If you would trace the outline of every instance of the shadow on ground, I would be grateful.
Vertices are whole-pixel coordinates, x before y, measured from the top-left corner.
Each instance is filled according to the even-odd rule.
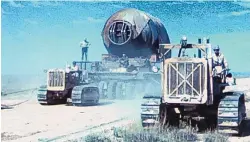
[[[212,127],[212,128],[207,125],[206,124],[205,122],[201,121],[192,121],[191,123],[191,127],[195,129],[196,125],[197,127],[198,125],[199,131],[196,131],[200,134],[203,134],[207,132],[208,131],[216,131],[217,129],[217,127]],[[242,130],[241,135],[235,134],[228,134],[228,135],[236,137],[245,137],[250,136],[250,118],[247,118],[247,119],[243,121],[241,125],[242,127],[241,126]]]
[[[103,106],[110,105],[114,103],[113,101],[108,101],[106,102],[100,102],[96,104],[90,103],[82,104],[76,105],[72,105],[70,106],[81,107],[86,107],[99,106]]]
[[[244,120],[242,126],[243,124],[243,128],[242,137],[250,136],[250,118],[246,118],[248,119]]]

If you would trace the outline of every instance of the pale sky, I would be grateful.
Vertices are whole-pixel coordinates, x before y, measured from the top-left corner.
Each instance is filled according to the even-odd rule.
[[[2,74],[38,74],[42,73],[44,69],[61,67],[65,67],[66,62],[70,63],[74,60],[81,60],[81,50],[78,43],[86,37],[91,43],[89,54],[89,60],[101,60],[101,54],[107,53],[101,37],[101,32],[106,20],[115,12],[123,8],[136,8],[144,11],[160,19],[168,31],[171,42],[179,42],[181,36],[186,35],[189,41],[197,42],[197,38],[205,36],[210,37],[212,44],[219,44],[229,63],[231,70],[237,72],[250,72],[250,2],[181,2],[114,2],[78,2],[74,1],[70,2],[2,2],[1,10],[2,22],[2,41],[1,46]]]

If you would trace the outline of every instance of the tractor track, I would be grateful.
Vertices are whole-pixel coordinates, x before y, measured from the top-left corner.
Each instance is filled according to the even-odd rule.
[[[87,128],[77,131],[54,137],[46,138],[41,138],[43,136],[39,136],[40,138],[37,138],[39,137],[34,135],[41,135],[44,133],[49,132],[47,131],[40,131],[33,134],[28,134],[24,136],[20,136],[16,135],[19,137],[9,139],[8,137],[8,141],[14,141],[12,142],[19,141],[30,141],[47,142],[58,142],[56,141],[63,142],[67,142],[69,141],[81,139],[88,135],[93,133],[94,132],[98,132],[104,130],[110,130],[115,127],[119,126],[119,123],[128,121],[128,117],[122,117],[124,118],[116,119],[116,120],[104,123],[102,123],[98,125],[91,126]],[[124,123],[126,124],[128,123]],[[5,139],[4,141],[6,141]]]
[[[87,135],[93,132],[94,131],[98,131],[99,128],[99,131],[105,129],[105,128],[108,129],[117,126],[117,124],[123,121],[129,120],[128,119],[128,117],[122,117],[124,118],[117,119],[113,121],[105,123],[102,123],[98,125],[92,126],[82,130],[78,131],[77,131],[63,135],[54,137],[55,138],[43,139],[39,139],[39,141],[44,142],[62,141],[66,141],[71,140],[82,138]]]
[[[30,88],[32,89],[28,89],[17,91],[6,93],[2,93],[2,96],[6,96],[7,95],[19,93],[24,92],[36,90],[39,88]]]
[[[28,99],[21,101],[17,103],[11,104],[2,104],[1,102],[1,109],[11,109],[16,106],[20,105],[29,101],[34,96],[32,96],[35,90],[36,92],[37,90],[37,88],[31,88],[33,89],[29,89],[18,91],[7,93],[6,93],[3,95],[15,94],[24,92],[33,91],[29,93],[31,94],[30,95]]]

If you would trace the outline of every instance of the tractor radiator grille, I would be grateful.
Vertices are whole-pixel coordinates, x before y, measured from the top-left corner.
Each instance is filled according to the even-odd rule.
[[[189,95],[195,98],[203,94],[204,89],[205,73],[205,69],[204,64],[200,63],[183,63],[180,62],[176,63],[169,63],[167,66],[166,84],[167,88],[167,93],[169,96],[169,98],[173,97],[173,98],[184,95]]]
[[[64,77],[62,76],[65,74],[61,71],[55,71],[53,72],[49,72],[48,86],[49,85],[51,87],[62,87],[64,83]]]

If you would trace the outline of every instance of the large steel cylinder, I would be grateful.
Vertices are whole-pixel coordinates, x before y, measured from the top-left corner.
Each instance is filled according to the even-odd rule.
[[[169,37],[167,31],[163,25],[160,20],[144,12],[133,8],[129,8],[127,9],[123,9],[113,14],[106,22],[102,32],[102,36],[104,44],[109,54],[115,55],[121,57],[123,53],[132,58],[135,57],[149,57],[153,54],[158,55],[159,44],[166,43],[170,43]]]

